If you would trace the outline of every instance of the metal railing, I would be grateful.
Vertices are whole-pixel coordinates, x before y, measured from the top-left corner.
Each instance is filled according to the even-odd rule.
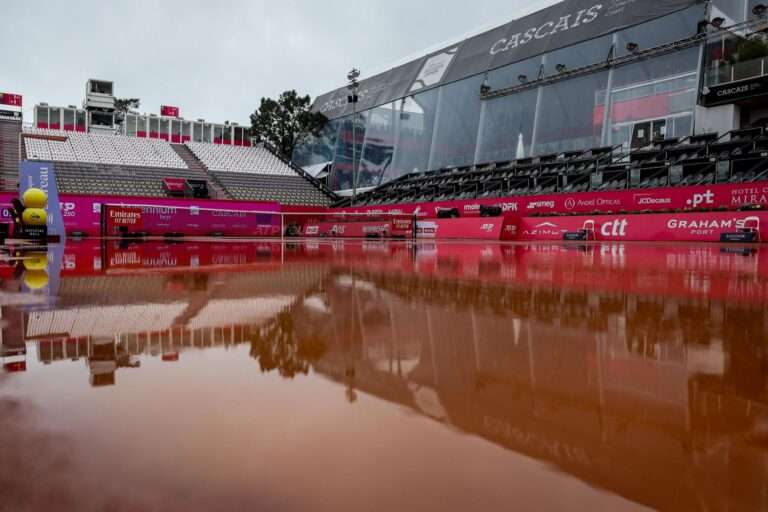
[[[715,86],[728,83],[762,77],[768,73],[768,56],[760,58],[729,64],[725,63],[721,63],[706,70],[706,86]]]

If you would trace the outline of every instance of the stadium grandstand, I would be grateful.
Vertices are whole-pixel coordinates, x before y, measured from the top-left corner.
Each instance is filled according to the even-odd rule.
[[[323,133],[296,149],[292,159],[306,169],[326,168],[328,185],[344,197],[367,191],[355,204],[374,205],[562,193],[658,188],[702,184],[755,182],[765,180],[766,123],[768,114],[763,95],[767,81],[766,6],[759,1],[696,0],[632,2],[616,11],[596,2],[566,0],[546,9],[456,43],[357,83],[353,103],[346,86],[317,97],[313,108],[330,118]]]
[[[21,95],[6,95],[6,109],[0,109],[0,184],[5,191],[16,191],[19,161],[52,162],[55,167],[58,190],[61,194],[159,198],[170,197],[191,197],[197,199],[272,201],[295,206],[328,206],[335,196],[321,184],[264,144],[253,144],[246,129],[235,124],[220,124],[183,120],[177,107],[162,107],[160,116],[131,114],[121,116],[116,110],[112,82],[88,80],[84,108],[36,105],[34,123],[26,124],[21,121]]]

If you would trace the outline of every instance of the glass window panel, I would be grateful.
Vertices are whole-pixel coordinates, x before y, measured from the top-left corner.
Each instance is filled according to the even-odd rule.
[[[683,116],[675,117],[673,120],[673,125],[668,136],[673,137],[686,137],[692,135],[693,131],[693,115],[685,115]]]
[[[137,116],[127,115],[125,122],[125,131],[126,135],[131,136],[136,136],[137,129]]]
[[[154,138],[157,138],[159,134],[159,119],[152,117],[151,117],[149,121],[150,129],[150,136]]]
[[[437,104],[437,88],[429,91],[406,98],[400,102],[399,113],[398,141],[393,168],[389,175],[389,179],[393,179],[401,175],[408,173],[427,170],[428,163],[433,134]]]
[[[63,111],[64,118],[63,123],[66,130],[75,130],[75,110],[68,108]]]
[[[651,48],[695,35],[697,31],[699,22],[705,18],[705,9],[703,4],[694,6],[674,14],[662,17],[649,22],[626,29],[617,33],[618,42],[617,47],[617,55],[625,55],[629,53],[626,47],[629,42],[637,44],[640,50]]]
[[[39,106],[36,109],[36,118],[38,125],[42,125],[47,126],[49,122],[49,110],[47,107]]]
[[[193,141],[198,142],[202,142],[203,140],[203,125],[197,122],[193,124]]]
[[[612,36],[605,36],[551,52],[546,56],[545,75],[551,75],[559,73],[557,65],[564,65],[566,70],[570,70],[605,61],[608,57],[612,43]]]
[[[607,83],[607,73],[603,72],[565,81],[558,82],[544,88],[538,120],[534,155],[586,149],[600,145],[601,141],[604,109],[599,103],[599,96],[596,91],[605,90]]]
[[[391,103],[371,110],[368,116],[363,150],[360,164],[359,187],[375,186],[381,183],[392,163],[395,143],[395,104]]]
[[[435,147],[433,151],[433,161],[429,164],[431,169],[437,169],[452,166],[461,166],[473,164],[474,160],[480,113],[480,88],[484,80],[484,76],[476,76],[443,87],[440,106]]]
[[[169,121],[166,119],[162,119],[162,117],[159,121],[159,132],[160,138],[166,138],[167,140],[169,133]]]
[[[212,133],[213,129],[212,125],[208,124],[204,124],[203,127],[203,142],[210,143],[212,142]]]
[[[331,181],[333,188],[337,190],[345,190],[352,189],[354,185],[353,181],[354,171],[359,168],[363,143],[366,133],[366,127],[368,112],[361,112],[343,119],[340,130],[336,155]],[[358,175],[358,188],[362,187],[360,177]]]
[[[519,148],[522,134],[523,157],[530,156],[537,95],[538,89],[531,89],[514,94],[487,101],[482,130],[478,159],[479,163],[484,163],[514,159],[518,157]]]
[[[542,60],[539,56],[491,71],[488,75],[488,85],[494,90],[520,85],[523,78],[528,81],[532,81],[537,79],[539,74]]]
[[[77,123],[77,127],[78,131],[85,131],[86,123],[86,115],[85,111],[77,111],[76,116]]]
[[[692,48],[685,51],[617,68],[614,73],[614,85],[611,96],[611,107],[610,120],[611,126],[609,144],[622,144],[629,148],[635,123],[666,119],[670,121],[672,117],[681,114],[692,115],[696,103],[698,48]],[[680,125],[685,135],[690,135],[690,126]],[[672,128],[667,135],[677,136],[678,129]]]
[[[51,128],[57,129],[61,128],[61,109],[57,108],[50,108],[50,122]]]
[[[301,167],[311,166],[333,161],[340,128],[342,121],[338,120],[333,120],[327,122],[321,131],[317,136],[310,136],[301,144],[297,145],[292,158],[295,163]]]
[[[713,10],[713,16],[723,15],[731,21],[737,23],[745,20],[744,13],[745,4],[744,0],[713,0],[713,7],[720,11],[720,14]],[[752,7],[749,7],[749,12],[751,12]],[[733,23],[725,23],[729,25]]]

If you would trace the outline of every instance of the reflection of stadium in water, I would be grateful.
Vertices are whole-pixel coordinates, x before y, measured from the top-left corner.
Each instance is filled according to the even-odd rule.
[[[762,252],[721,252],[719,248],[581,247],[558,246],[430,246],[414,251],[406,245],[374,243],[318,246],[313,258],[298,250],[297,265],[281,253],[286,265],[268,271],[126,274],[63,278],[55,309],[24,313],[24,337],[35,341],[37,358],[44,362],[87,358],[93,384],[113,384],[115,372],[94,373],[94,368],[134,366],[146,355],[184,362],[184,351],[248,344],[262,371],[277,371],[286,378],[313,371],[341,384],[352,403],[361,392],[389,401],[513,451],[553,464],[560,470],[640,504],[668,510],[759,510],[768,507],[768,322],[762,290],[765,284]],[[93,354],[107,346],[107,356],[96,362]],[[327,250],[336,254],[329,264]]]

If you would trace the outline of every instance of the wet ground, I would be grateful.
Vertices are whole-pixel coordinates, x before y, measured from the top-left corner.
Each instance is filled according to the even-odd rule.
[[[122,244],[81,241],[44,251],[5,248],[0,257],[0,351],[0,510],[155,511],[230,510],[320,511],[583,510],[768,511],[768,250],[714,245],[419,244],[371,242]]]

